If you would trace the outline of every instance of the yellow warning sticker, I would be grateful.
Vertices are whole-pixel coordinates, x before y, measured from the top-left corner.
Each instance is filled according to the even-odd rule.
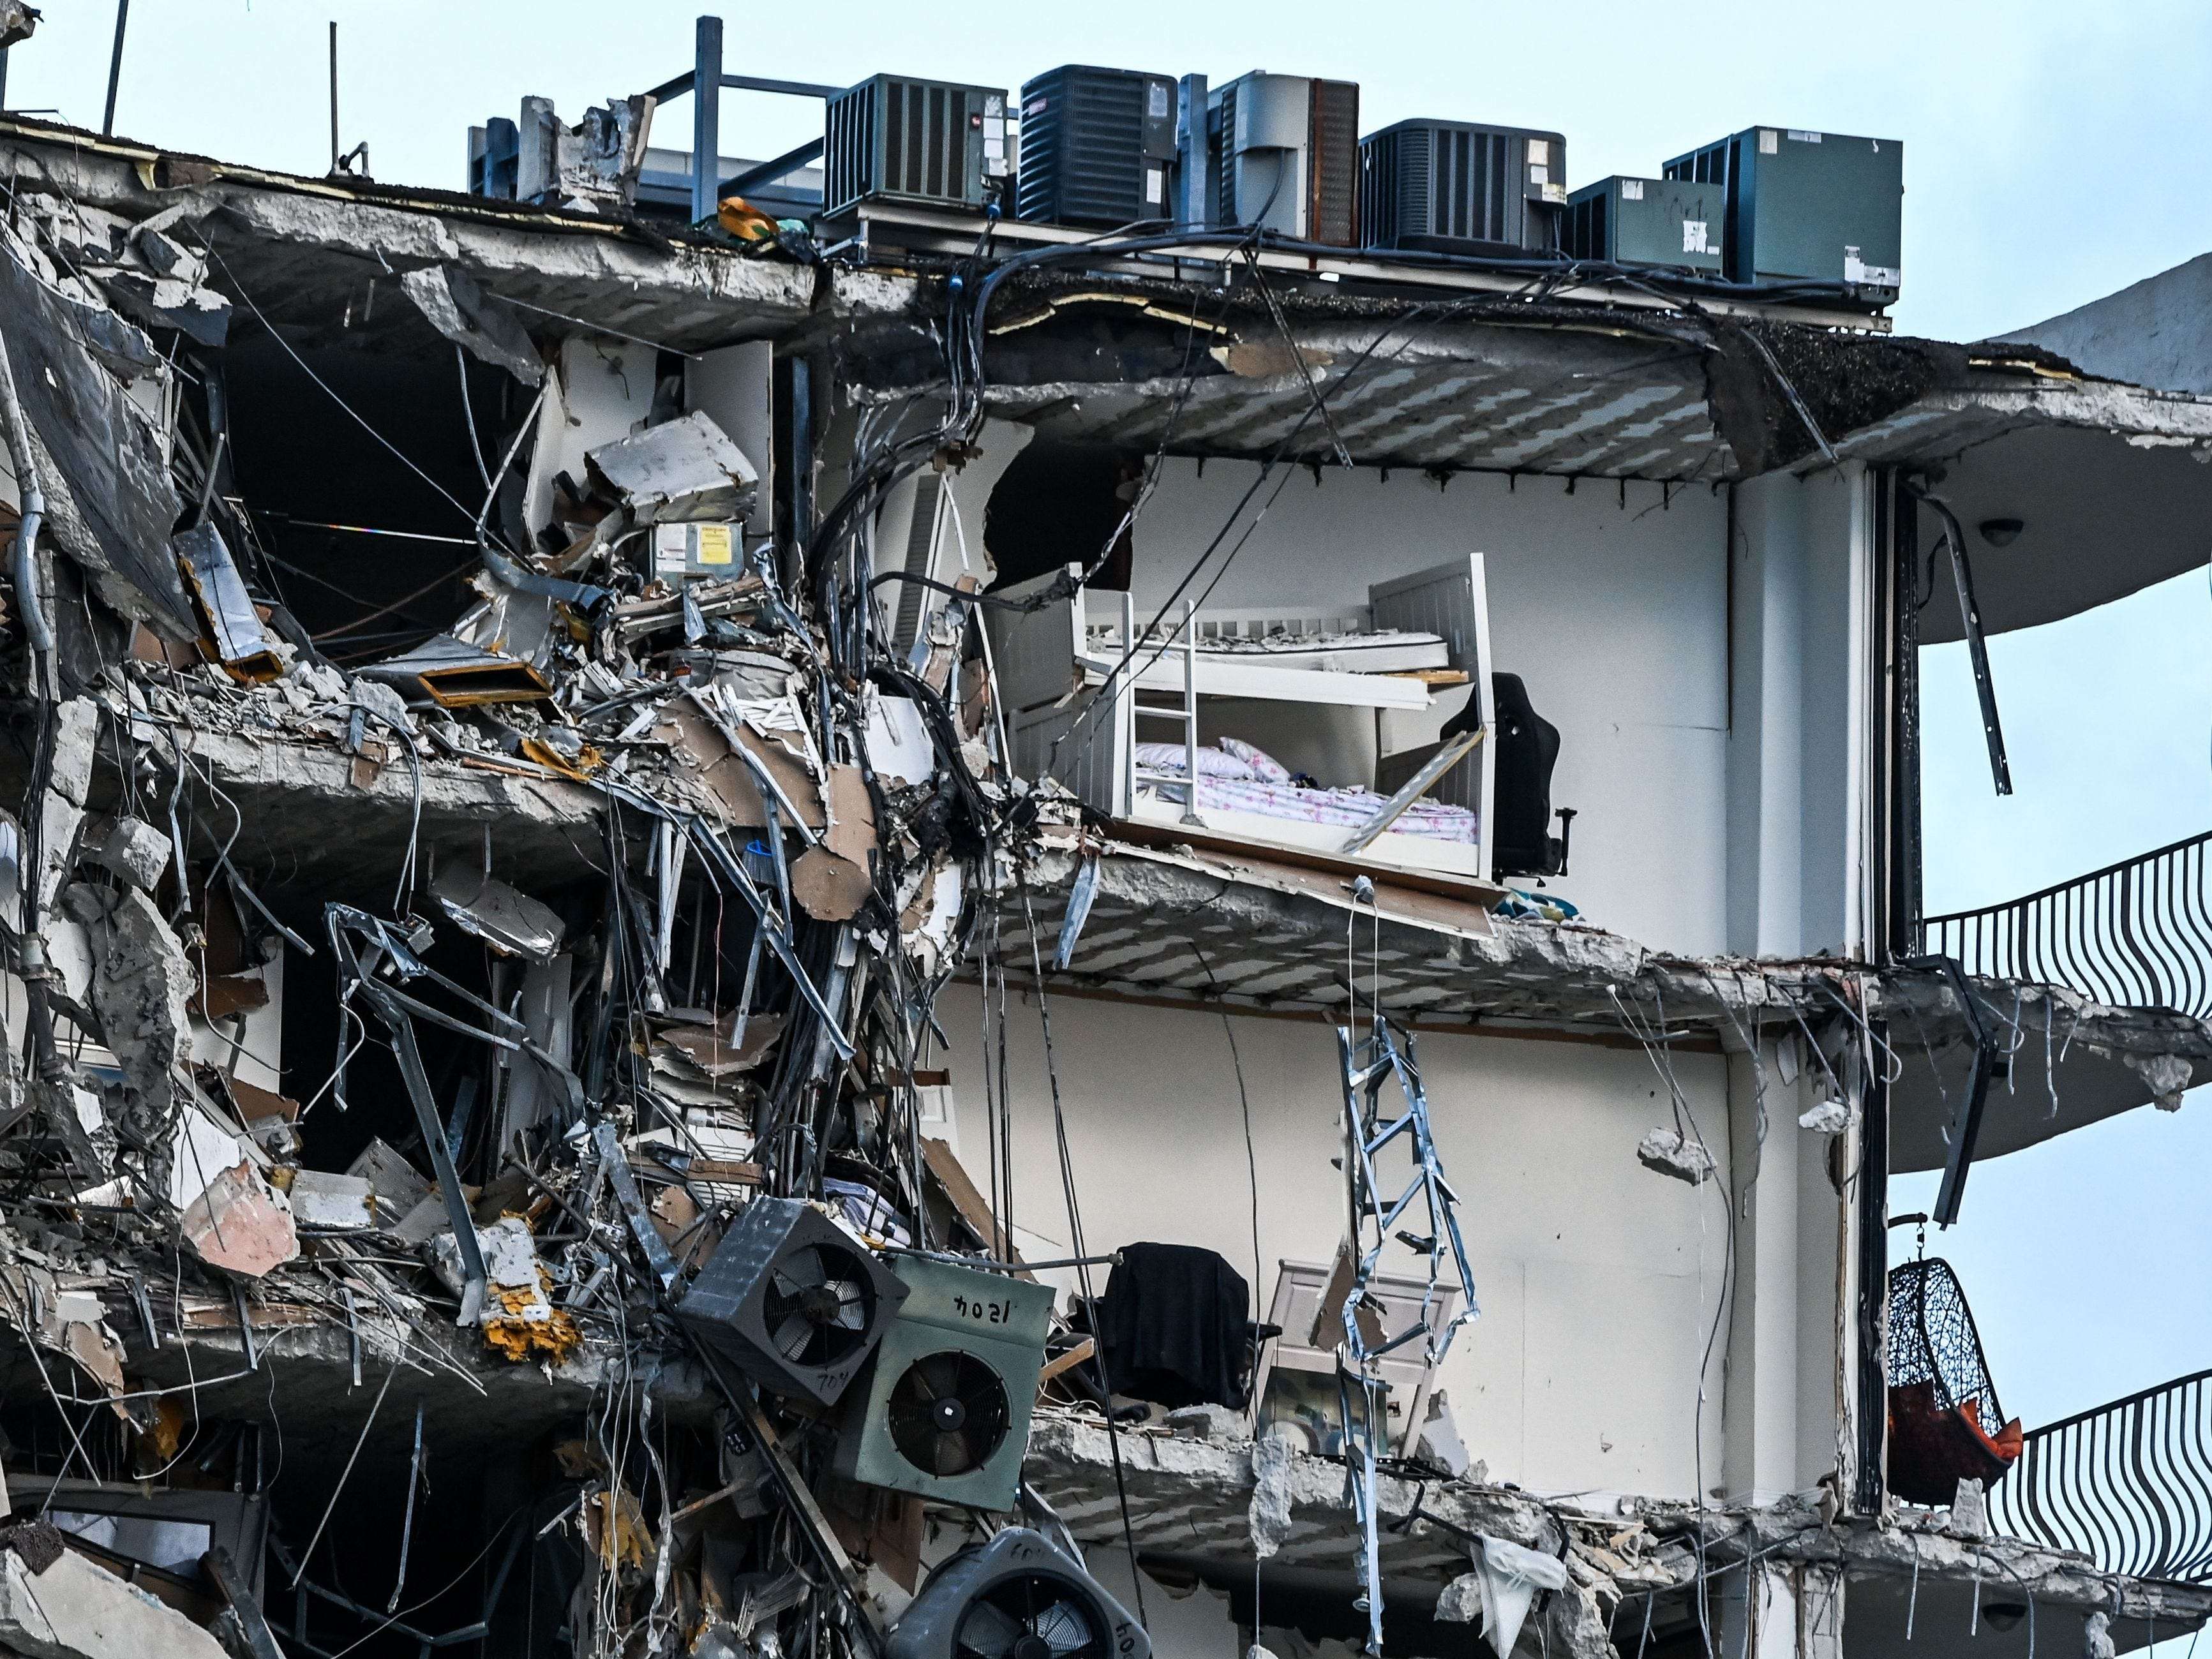
[[[702,565],[727,565],[732,562],[733,533],[732,526],[726,525],[703,525],[697,527],[697,562]]]

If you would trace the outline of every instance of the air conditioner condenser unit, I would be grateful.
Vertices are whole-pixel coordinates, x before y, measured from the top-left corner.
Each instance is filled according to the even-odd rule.
[[[1560,246],[1560,221],[1565,204],[1565,138],[1556,132],[1449,121],[1408,120],[1382,130],[1361,141],[1361,219],[1364,246],[1491,256],[1555,252]]]
[[[898,1256],[891,1267],[908,1293],[883,1340],[866,1382],[847,1395],[833,1467],[846,1478],[943,1502],[1000,1512],[1014,1507],[1054,1294],[1048,1285],[914,1256]]]
[[[1116,69],[1066,64],[1030,80],[1022,88],[1017,212],[1025,221],[1110,229],[1143,221],[1171,218],[1171,182],[1177,151],[1178,82],[1171,76]]]
[[[1208,218],[1225,227],[1261,226],[1291,239],[1346,247],[1358,246],[1358,88],[1355,83],[1254,71],[1214,89],[1209,96],[1207,129],[1212,176],[1208,187]]]
[[[1685,180],[1615,176],[1577,191],[1568,199],[1563,238],[1563,250],[1575,258],[1603,261],[1633,268],[1678,270],[1717,277],[1724,273],[1725,190],[1720,185]]]
[[[1005,90],[880,75],[847,89],[827,103],[823,163],[825,216],[833,217],[868,199],[886,199],[975,210],[1012,174]]]
[[[1895,302],[1899,294],[1903,181],[1901,145],[1899,142],[1784,128],[1753,127],[1675,158],[1663,167],[1667,179],[1719,185],[1725,190],[1724,264],[1729,280],[1745,284],[1819,283],[1837,285],[1853,301],[1876,308]]]

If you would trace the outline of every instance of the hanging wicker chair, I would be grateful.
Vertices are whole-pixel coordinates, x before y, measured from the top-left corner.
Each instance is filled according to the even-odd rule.
[[[1911,1503],[1949,1506],[1961,1479],[1979,1480],[1986,1490],[2002,1479],[2021,1455],[2022,1440],[2019,1419],[2005,1419],[1985,1364],[1971,1310],[1954,1270],[1940,1259],[1922,1259],[1898,1267],[1889,1275],[1887,1486],[1893,1494]]]

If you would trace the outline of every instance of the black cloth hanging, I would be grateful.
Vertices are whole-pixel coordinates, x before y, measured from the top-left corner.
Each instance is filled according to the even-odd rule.
[[[1207,1402],[1240,1410],[1246,1405],[1251,1326],[1247,1282],[1217,1253],[1197,1247],[1146,1243],[1124,1246],[1097,1308],[1098,1332],[1109,1380],[1114,1393],[1174,1408]]]

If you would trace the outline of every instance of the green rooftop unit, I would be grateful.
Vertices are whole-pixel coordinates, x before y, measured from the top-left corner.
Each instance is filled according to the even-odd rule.
[[[1903,184],[1902,149],[1899,142],[1778,127],[1753,127],[1673,159],[1663,168],[1668,179],[1721,185],[1727,191],[1723,252],[1728,278],[1744,284],[1837,284],[1856,303],[1878,309],[1899,298]]]
[[[1716,277],[1724,274],[1725,186],[1684,180],[1615,176],[1583,187],[1569,196],[1563,232],[1563,248],[1571,257],[1644,269],[1684,270]]]

